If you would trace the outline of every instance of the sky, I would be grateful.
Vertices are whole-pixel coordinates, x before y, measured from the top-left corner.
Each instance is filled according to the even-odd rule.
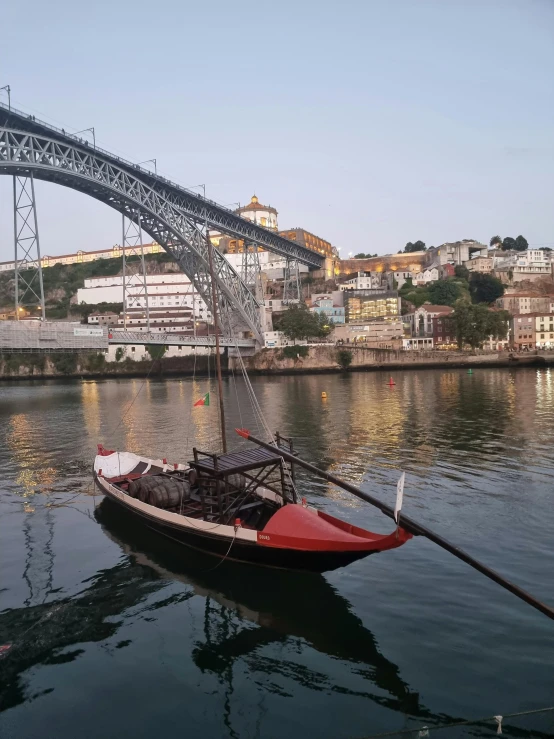
[[[423,240],[428,246],[470,237],[487,243],[493,235],[526,237],[531,245],[554,245],[554,0],[278,0],[191,2],[187,0],[117,0],[88,3],[27,0],[23,23],[18,3],[3,4],[0,52],[0,86],[10,84],[13,106],[74,132],[94,125],[98,144],[135,162],[156,157],[159,172],[186,186],[206,185],[207,196],[223,204],[246,203],[255,192],[261,202],[278,208],[280,228],[303,227],[339,247],[342,253],[395,253],[409,241]],[[121,217],[107,206],[60,186],[37,182],[37,205],[42,253],[51,255],[105,248],[121,242]],[[13,258],[12,178],[0,176],[0,262]]]

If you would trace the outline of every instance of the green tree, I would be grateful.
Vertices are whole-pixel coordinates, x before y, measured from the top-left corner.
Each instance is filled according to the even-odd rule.
[[[120,346],[116,348],[115,356],[115,360],[116,362],[120,362],[123,358],[125,355],[125,348],[121,346]]]
[[[410,242],[407,243],[404,250],[405,253],[410,253],[420,251],[425,251],[427,247],[423,241],[418,240],[414,243]]]
[[[455,331],[458,348],[461,349],[468,344],[474,349],[482,345],[490,336],[501,339],[506,337],[510,318],[510,314],[506,311],[495,311],[482,304],[477,305],[459,302],[449,317]]]
[[[146,349],[150,356],[152,360],[161,360],[165,354],[167,349],[166,345],[147,345]]]
[[[497,236],[493,236],[490,240],[490,247],[502,247],[502,240],[500,236],[496,235]]]
[[[515,247],[517,251],[526,251],[528,248],[528,243],[526,239],[521,235],[517,235],[519,236],[515,239]]]
[[[469,280],[469,271],[466,266],[460,265],[456,265],[455,268],[455,276],[460,279]]]
[[[502,243],[502,250],[506,251],[507,250],[515,250],[516,248],[516,240],[511,237],[505,237]]]
[[[326,315],[310,311],[304,303],[290,305],[288,309],[282,316],[279,325],[279,329],[283,331],[287,337],[293,341],[302,340],[306,340],[310,338],[319,338],[327,336],[333,324],[328,322]]]
[[[453,306],[456,301],[462,296],[462,286],[454,280],[448,279],[446,280],[439,280],[431,284],[428,289],[429,300],[432,304]]]
[[[359,253],[355,255],[354,256],[355,259],[359,259],[366,258],[366,254],[364,253]]]
[[[473,303],[492,303],[504,294],[505,287],[500,280],[492,275],[475,272],[471,275],[469,283],[469,290]]]
[[[345,370],[351,365],[352,361],[352,352],[345,350],[339,350],[336,355],[337,361],[340,367]]]

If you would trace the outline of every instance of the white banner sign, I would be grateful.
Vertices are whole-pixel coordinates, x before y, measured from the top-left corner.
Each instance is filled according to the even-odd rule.
[[[395,522],[398,524],[398,515],[402,507],[404,487],[405,477],[405,472],[403,472],[397,484],[397,495],[394,513]]]
[[[105,334],[102,328],[74,328],[74,336],[89,337],[101,337]]]

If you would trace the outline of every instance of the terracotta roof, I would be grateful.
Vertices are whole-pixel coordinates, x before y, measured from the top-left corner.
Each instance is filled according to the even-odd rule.
[[[450,306],[439,305],[427,304],[423,304],[419,309],[424,309],[429,312],[438,313],[448,314],[454,311]]]

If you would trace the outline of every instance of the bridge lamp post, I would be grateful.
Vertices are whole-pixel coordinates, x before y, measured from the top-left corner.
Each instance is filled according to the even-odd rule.
[[[137,163],[137,166],[148,163],[153,163],[154,165],[154,169],[156,177],[157,175],[157,160],[154,158],[152,159],[147,160]]]
[[[4,85],[6,86],[0,87],[0,91],[4,89],[7,93],[8,99],[8,108],[11,112],[11,90],[10,85]]]
[[[94,126],[80,131],[75,132],[72,136],[76,136],[81,133],[91,132],[92,133],[93,141],[93,145],[94,149],[96,149],[95,130]]]

